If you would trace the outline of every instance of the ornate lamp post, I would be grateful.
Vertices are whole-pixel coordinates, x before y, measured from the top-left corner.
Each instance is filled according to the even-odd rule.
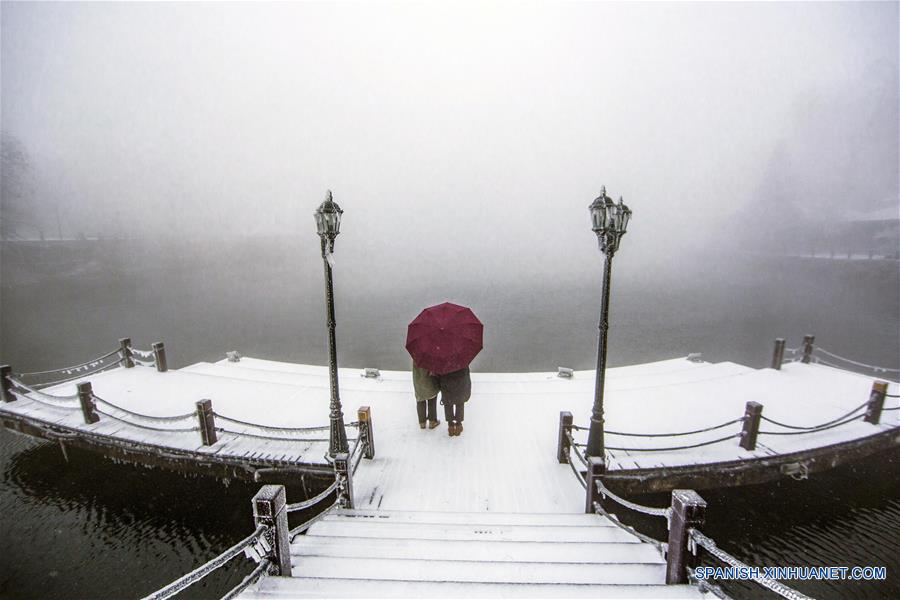
[[[599,332],[595,395],[586,450],[586,456],[596,456],[605,459],[603,405],[607,348],[608,317],[612,260],[621,238],[625,234],[632,211],[624,204],[621,197],[617,205],[606,194],[605,185],[600,194],[589,207],[592,221],[592,229],[597,235],[600,249],[605,255],[603,288]]]
[[[334,457],[337,453],[348,453],[348,445],[341,404],[339,396],[335,330],[336,326],[332,274],[332,257],[335,239],[339,233],[342,210],[332,199],[332,193],[328,189],[325,201],[320,205],[314,214],[321,243],[321,251],[324,265],[326,288],[327,319],[330,366],[330,425],[329,456]]]

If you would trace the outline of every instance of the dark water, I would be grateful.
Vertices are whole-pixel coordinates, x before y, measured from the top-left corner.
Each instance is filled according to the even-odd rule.
[[[114,348],[118,337],[131,336],[139,348],[163,339],[173,367],[219,358],[230,348],[258,357],[320,364],[326,361],[321,264],[291,240],[216,242],[216,252],[200,252],[192,244],[113,241],[48,245],[4,243],[0,295],[0,359],[21,371],[64,366]],[[103,461],[91,454],[70,451],[67,464],[57,445],[21,438],[4,431],[0,433],[0,540],[0,596],[14,598],[121,598],[146,594],[220,552],[252,529],[249,500],[258,486],[197,478]],[[670,274],[624,260],[617,266],[611,321],[611,366],[702,352],[709,361],[730,360],[758,367],[768,364],[772,339],[783,335],[795,347],[804,333],[815,333],[820,344],[841,354],[890,367],[900,365],[900,286],[897,263],[783,260],[734,256],[709,260],[693,257]],[[405,325],[422,307],[447,299],[472,306],[486,325],[486,348],[473,367],[485,371],[591,368],[595,359],[599,271],[572,276],[491,280],[477,284],[453,277],[414,286],[402,271],[381,273],[381,281],[364,286],[365,270],[340,263],[336,277],[340,361],[345,365],[406,368]],[[740,559],[759,565],[887,566],[888,581],[851,583],[797,582],[796,588],[822,598],[900,598],[900,466],[894,453],[809,480],[703,493],[710,505],[707,533]],[[250,571],[247,561],[236,561],[188,591],[187,597],[218,597]],[[756,597],[758,589],[729,587],[738,597]],[[291,500],[303,497],[303,490],[288,490]],[[647,501],[665,505],[662,496]]]

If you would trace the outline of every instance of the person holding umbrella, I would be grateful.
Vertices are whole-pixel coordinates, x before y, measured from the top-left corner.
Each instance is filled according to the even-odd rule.
[[[459,436],[463,431],[464,405],[471,395],[470,363],[483,347],[483,325],[469,308],[446,302],[425,309],[409,324],[406,347],[413,360],[413,381],[420,426],[423,430],[427,419],[429,428],[437,428],[436,407],[437,396],[440,392],[448,427],[448,436]]]

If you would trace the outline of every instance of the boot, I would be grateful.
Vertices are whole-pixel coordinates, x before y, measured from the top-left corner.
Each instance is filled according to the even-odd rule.
[[[454,435],[459,436],[463,431],[463,426],[462,422],[457,422],[456,425],[456,434]]]
[[[428,429],[434,429],[438,427],[440,425],[441,421],[436,419],[434,420],[429,420],[428,423]],[[424,428],[424,424],[419,424],[421,425],[423,429]]]

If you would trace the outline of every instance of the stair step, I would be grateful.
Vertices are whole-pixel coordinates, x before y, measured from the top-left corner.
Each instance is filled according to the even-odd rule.
[[[359,580],[343,578],[337,579],[266,577],[243,593],[240,598],[255,598],[261,600],[312,598],[471,598],[646,598],[670,599],[705,598],[696,587],[685,585],[583,585],[561,584],[519,584],[369,581],[362,584]]]
[[[505,583],[531,583],[618,584],[661,583],[665,581],[665,564],[597,564],[587,567],[583,564],[563,563],[536,563],[453,561],[410,559],[313,557],[292,557],[292,564],[299,574],[307,573],[319,578],[328,578],[369,580],[395,580],[433,582]]]
[[[607,519],[595,514],[573,513],[508,513],[486,512],[442,512],[408,511],[356,510],[337,510],[326,516],[325,520],[357,519],[374,523],[397,522],[437,524],[496,525],[574,526],[606,526],[615,527]]]
[[[321,536],[437,540],[564,542],[617,542],[641,544],[637,538],[616,527],[574,527],[540,526],[478,525],[454,524],[427,524],[394,522],[372,523],[367,520],[360,522],[356,519],[345,519],[340,521],[331,521],[323,520],[316,523],[309,529],[309,535]]]
[[[291,547],[291,556],[312,556],[356,558],[415,559],[454,561],[575,563],[587,564],[608,563],[642,563],[665,564],[664,560],[657,549],[649,544],[619,543],[595,543],[573,542],[563,543],[447,540],[391,539],[352,537],[323,537],[312,535],[297,536]]]

